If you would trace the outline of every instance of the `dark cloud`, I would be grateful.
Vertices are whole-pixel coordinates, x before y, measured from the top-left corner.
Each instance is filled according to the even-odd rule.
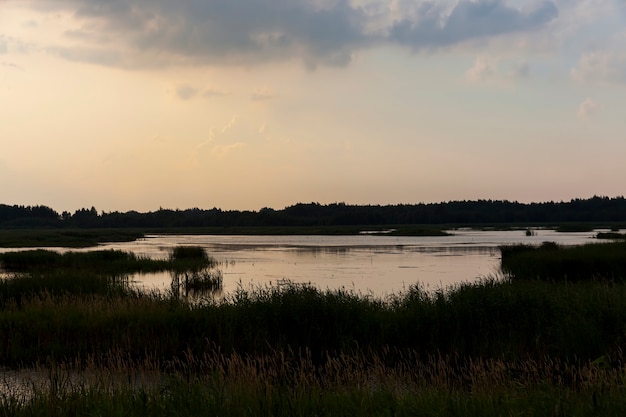
[[[390,42],[416,49],[424,47],[444,47],[470,39],[535,29],[555,18],[558,12],[553,3],[546,0],[527,12],[510,6],[503,0],[461,0],[447,17],[442,16],[446,9],[437,1],[408,2],[414,10],[410,17],[393,22],[387,7],[356,6],[345,0],[71,0],[59,4],[72,5],[75,16],[84,21],[81,30],[67,33],[75,40],[83,39],[88,45],[107,49],[122,43],[126,48],[124,52],[107,53],[102,50],[90,53],[84,49],[74,52],[63,50],[64,56],[76,58],[92,56],[99,63],[107,62],[116,55],[120,55],[118,65],[133,66],[148,66],[161,65],[165,62],[174,63],[254,64],[261,62],[297,58],[311,68],[321,65],[345,66],[350,63],[354,50]]]
[[[528,31],[544,25],[557,17],[558,11],[556,7],[552,2],[546,1],[541,3],[535,8],[529,11],[523,11],[512,7],[501,1],[489,0],[479,1],[462,1],[457,4],[446,19],[442,19],[434,3],[424,5],[422,9],[421,18],[416,21],[402,20],[393,25],[390,36],[391,40],[416,49],[448,46],[471,39],[495,36],[515,32]]]
[[[350,7],[347,0],[339,0],[330,8],[317,8],[304,0],[181,0],[177,1],[161,0],[75,0],[75,17],[86,21],[80,32],[75,31],[67,34],[73,38],[98,39],[95,33],[115,34],[133,50],[142,51],[137,60],[145,59],[149,61],[153,56],[167,54],[172,60],[217,63],[252,63],[299,57],[305,61],[313,61],[325,64],[344,65],[349,62],[350,50],[361,46],[368,41],[362,26],[366,21],[358,9]]]

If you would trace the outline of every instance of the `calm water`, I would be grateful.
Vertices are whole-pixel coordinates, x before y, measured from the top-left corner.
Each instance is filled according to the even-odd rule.
[[[362,235],[354,236],[229,236],[207,235],[154,235],[132,242],[107,244],[82,250],[107,249],[118,249],[153,258],[166,258],[172,248],[178,245],[196,245],[204,247],[211,256],[216,259],[223,274],[224,294],[241,287],[272,285],[288,280],[298,283],[310,283],[322,289],[346,288],[365,294],[380,296],[398,292],[418,282],[427,289],[433,290],[498,274],[500,262],[499,246],[518,243],[539,244],[545,241],[553,241],[567,246],[594,242],[597,231],[581,233],[559,233],[552,230],[536,230],[534,236],[525,236],[524,231],[491,231],[455,230],[453,236],[437,237],[401,237]],[[169,273],[154,274],[138,274],[130,277],[138,286],[148,289],[166,290],[172,281]],[[0,251],[23,250],[24,248],[0,249]],[[50,248],[67,252],[67,248]]]
[[[412,284],[420,283],[427,289],[443,288],[461,282],[498,274],[500,261],[499,245],[522,243],[539,244],[544,241],[552,241],[565,245],[571,245],[596,242],[593,238],[597,232],[575,233],[560,233],[550,230],[537,230],[535,236],[525,236],[524,231],[489,231],[455,230],[453,236],[439,237],[401,237],[364,235],[352,236],[232,236],[154,235],[134,242],[107,244],[100,247],[125,250],[153,258],[165,258],[172,247],[179,245],[196,245],[204,247],[218,262],[223,273],[225,294],[242,287],[280,283],[285,279],[298,283],[311,283],[323,289],[346,288],[367,294],[382,296],[400,291]],[[171,280],[169,273],[132,276],[137,285],[150,289],[164,289],[169,287]]]

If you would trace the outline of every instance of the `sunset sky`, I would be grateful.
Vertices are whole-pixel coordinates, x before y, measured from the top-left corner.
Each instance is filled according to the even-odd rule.
[[[440,0],[0,0],[0,204],[46,205],[60,211],[94,206],[100,211],[150,211],[165,208],[279,209],[298,202],[384,204],[486,199],[503,199],[529,202],[626,195],[626,2],[619,0]]]

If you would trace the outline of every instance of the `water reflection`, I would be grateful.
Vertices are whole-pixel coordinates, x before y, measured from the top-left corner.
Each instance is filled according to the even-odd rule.
[[[540,244],[545,241],[553,241],[563,245],[571,245],[593,242],[597,231],[581,233],[560,233],[552,230],[534,229],[535,234],[527,237],[524,230],[498,231],[455,230],[451,236],[415,237],[358,235],[354,236],[219,236],[197,235],[154,235],[132,242],[105,244],[97,249],[117,249],[134,252],[136,255],[165,260],[173,247],[182,245],[201,246],[216,260],[222,275],[221,288],[216,289],[216,294],[228,294],[243,286],[261,286],[287,279],[295,283],[311,283],[321,288],[348,288],[381,296],[397,292],[411,285],[418,283],[426,288],[436,289],[499,274],[500,254],[498,246],[517,243]],[[137,274],[131,277],[136,285],[147,290],[171,291],[172,277],[169,272],[154,274]],[[178,294],[193,296],[190,291],[178,290]]]
[[[593,234],[560,234],[550,231],[540,231],[534,236],[526,237],[523,232],[485,232],[467,231],[448,237],[335,236],[154,236],[149,239],[172,244],[201,245],[219,262],[223,271],[223,292],[228,293],[243,285],[264,285],[284,279],[299,283],[311,282],[321,288],[349,288],[382,296],[399,291],[413,284],[419,283],[428,288],[436,289],[479,278],[498,274],[500,258],[499,245],[519,243],[540,243],[545,240],[555,240],[562,244],[576,244],[588,242]]]
[[[171,280],[170,289],[172,294],[176,299],[199,300],[208,298],[212,298],[222,295],[223,289],[223,275],[221,270],[212,267],[196,271],[188,271],[182,272],[170,271]]]

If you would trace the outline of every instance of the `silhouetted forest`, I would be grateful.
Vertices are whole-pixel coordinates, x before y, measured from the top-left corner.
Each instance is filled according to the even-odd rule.
[[[68,212],[59,213],[47,206],[24,206],[0,204],[0,229],[48,228],[166,228],[199,227],[309,226],[437,224],[454,225],[499,224],[557,224],[567,222],[612,222],[626,222],[626,200],[623,196],[612,198],[595,196],[589,199],[574,199],[568,202],[521,203],[501,200],[451,201],[450,202],[388,205],[353,205],[338,203],[324,205],[317,203],[299,203],[280,210],[265,208],[258,211],[227,211],[216,208],[206,210],[197,208],[181,210],[163,209],[152,212],[140,213],[135,211],[123,212],[98,212],[95,207],[76,210],[73,214]]]

